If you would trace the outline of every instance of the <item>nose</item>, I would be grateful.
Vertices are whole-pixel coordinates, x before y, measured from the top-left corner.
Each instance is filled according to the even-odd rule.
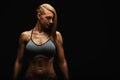
[[[53,23],[53,19],[50,19],[49,22],[50,24]]]

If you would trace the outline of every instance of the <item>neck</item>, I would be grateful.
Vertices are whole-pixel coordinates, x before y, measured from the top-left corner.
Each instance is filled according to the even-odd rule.
[[[50,36],[49,32],[43,29],[40,23],[39,22],[38,20],[34,28],[33,29],[34,31],[38,31],[39,33],[43,33],[49,35]]]
[[[35,32],[36,31],[42,32],[43,31],[41,26],[38,20],[34,28]]]

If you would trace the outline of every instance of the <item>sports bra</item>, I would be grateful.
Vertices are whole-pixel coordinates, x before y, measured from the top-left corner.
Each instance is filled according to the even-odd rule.
[[[27,57],[31,57],[30,58],[39,56],[40,57],[46,57],[50,59],[50,58],[54,57],[54,56],[56,52],[56,48],[52,40],[50,39],[47,40],[47,41],[40,45],[37,45],[32,39],[32,32],[33,32],[32,30],[30,40],[28,41],[25,47],[25,55],[26,53]]]

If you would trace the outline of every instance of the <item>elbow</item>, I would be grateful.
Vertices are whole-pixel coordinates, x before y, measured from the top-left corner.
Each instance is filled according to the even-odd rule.
[[[67,66],[67,61],[65,60],[61,61],[60,61],[59,65],[62,66]]]

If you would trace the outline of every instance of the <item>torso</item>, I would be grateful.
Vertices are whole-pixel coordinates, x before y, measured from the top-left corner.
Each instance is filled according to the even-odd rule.
[[[48,77],[55,77],[56,75],[55,73],[53,63],[54,65],[53,59],[54,61],[55,47],[55,46],[53,42],[52,43],[52,39],[51,41],[48,36],[40,34],[31,30],[31,31],[28,32],[29,35],[27,41],[25,48],[26,51],[24,55],[27,57],[24,57],[28,59],[24,59],[27,61],[28,67],[27,65],[25,76],[26,74],[26,78],[30,78],[30,80],[33,80],[31,79],[35,80],[35,78],[39,78],[39,79],[43,78],[47,78],[44,80],[47,80]]]

